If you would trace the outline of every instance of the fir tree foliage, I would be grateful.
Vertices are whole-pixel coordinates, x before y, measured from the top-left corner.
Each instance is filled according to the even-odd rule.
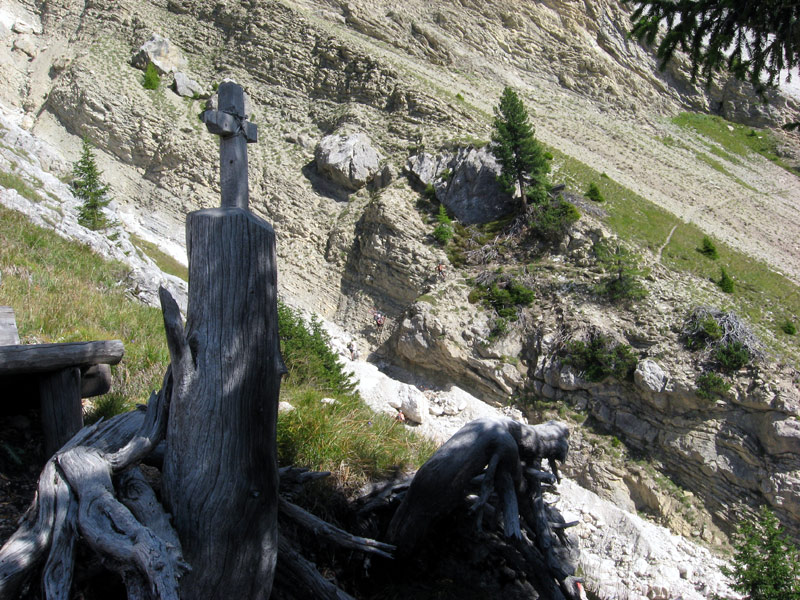
[[[94,154],[93,147],[87,137],[83,137],[83,141],[81,157],[73,166],[73,180],[71,185],[74,195],[83,202],[79,209],[78,220],[79,224],[91,230],[99,230],[111,227],[114,223],[108,218],[103,209],[109,205],[111,199],[108,194],[110,187],[101,180],[102,173],[97,166]]]
[[[501,166],[501,173],[497,179],[503,191],[513,196],[519,186],[523,208],[527,206],[527,199],[538,205],[544,202],[548,199],[547,193],[549,186],[546,176],[550,168],[549,162],[541,145],[535,138],[534,129],[529,120],[527,111],[522,101],[512,88],[506,87],[503,92],[499,104],[495,109],[494,129],[491,150]]]
[[[440,204],[437,216],[438,224],[434,230],[433,235],[436,240],[442,245],[445,246],[452,239],[454,234],[453,230],[452,221],[447,213],[444,204]]]
[[[776,516],[766,507],[762,507],[756,520],[745,520],[740,523],[733,538],[735,550],[731,568],[722,569],[734,582],[733,589],[742,594],[749,600],[800,600],[800,553],[784,533]]]
[[[157,90],[160,85],[160,77],[158,72],[153,63],[148,63],[144,74],[142,83],[144,88],[150,90]]]
[[[774,0],[623,0],[636,8],[631,17],[633,24],[631,35],[652,45],[665,28],[656,52],[663,68],[677,50],[686,52],[691,60],[693,80],[699,76],[710,83],[715,73],[726,68],[738,79],[750,82],[759,93],[776,84],[785,69],[788,79],[798,68],[800,53],[800,35],[796,32],[800,21],[800,3],[796,1]],[[798,129],[800,121],[786,125],[786,129]]]

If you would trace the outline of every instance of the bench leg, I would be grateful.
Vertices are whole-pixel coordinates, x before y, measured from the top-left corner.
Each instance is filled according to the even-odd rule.
[[[41,415],[44,437],[45,449],[47,456],[51,456],[59,449],[76,433],[82,428],[83,424],[81,397],[81,382],[80,369],[74,367],[51,373],[44,374],[41,378],[39,384]]]

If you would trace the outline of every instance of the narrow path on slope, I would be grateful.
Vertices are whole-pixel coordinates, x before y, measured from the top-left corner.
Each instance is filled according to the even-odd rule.
[[[661,260],[662,253],[664,249],[669,243],[678,225],[677,224],[673,226],[664,243],[658,250],[656,257],[657,262],[660,262]]]

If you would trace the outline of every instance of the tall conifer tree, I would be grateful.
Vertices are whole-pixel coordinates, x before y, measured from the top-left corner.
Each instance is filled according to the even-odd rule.
[[[778,519],[768,508],[762,507],[757,520],[740,522],[733,540],[735,551],[732,560],[732,568],[723,571],[734,580],[733,589],[742,594],[749,600],[800,600],[800,553],[781,529]]]
[[[102,173],[97,166],[92,146],[88,138],[84,137],[81,158],[73,165],[73,175],[72,188],[76,197],[84,202],[79,209],[78,222],[83,226],[93,230],[104,229],[110,227],[112,223],[105,214],[103,210],[112,200],[107,196],[110,186],[102,182],[101,177]]]
[[[549,163],[541,146],[534,136],[534,129],[529,121],[527,112],[523,103],[512,88],[506,87],[502,94],[499,105],[495,108],[494,131],[492,138],[492,152],[500,164],[503,172],[497,177],[503,191],[513,196],[518,185],[524,210],[527,206],[528,197],[536,204],[542,204],[547,198],[548,183],[546,177],[549,170]]]

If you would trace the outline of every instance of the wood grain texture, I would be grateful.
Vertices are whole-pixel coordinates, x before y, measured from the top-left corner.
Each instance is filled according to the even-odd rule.
[[[182,598],[243,598],[265,600],[270,596],[277,553],[278,472],[276,458],[277,403],[283,366],[278,346],[275,233],[266,222],[239,208],[218,208],[191,213],[187,219],[187,244],[190,279],[186,332],[176,323],[165,320],[175,382],[169,416],[163,480],[164,499],[182,543],[186,559],[193,569],[181,579]]]
[[[39,395],[45,451],[48,456],[52,455],[77,433],[83,426],[83,418],[81,400],[81,384],[80,369],[73,367],[50,373],[45,373],[39,376]]]
[[[97,364],[118,364],[124,355],[124,347],[122,342],[118,340],[104,341],[76,342],[49,344],[36,344],[5,346],[0,346],[0,375],[11,375],[21,373],[36,373],[49,372],[71,367],[86,367]]]

